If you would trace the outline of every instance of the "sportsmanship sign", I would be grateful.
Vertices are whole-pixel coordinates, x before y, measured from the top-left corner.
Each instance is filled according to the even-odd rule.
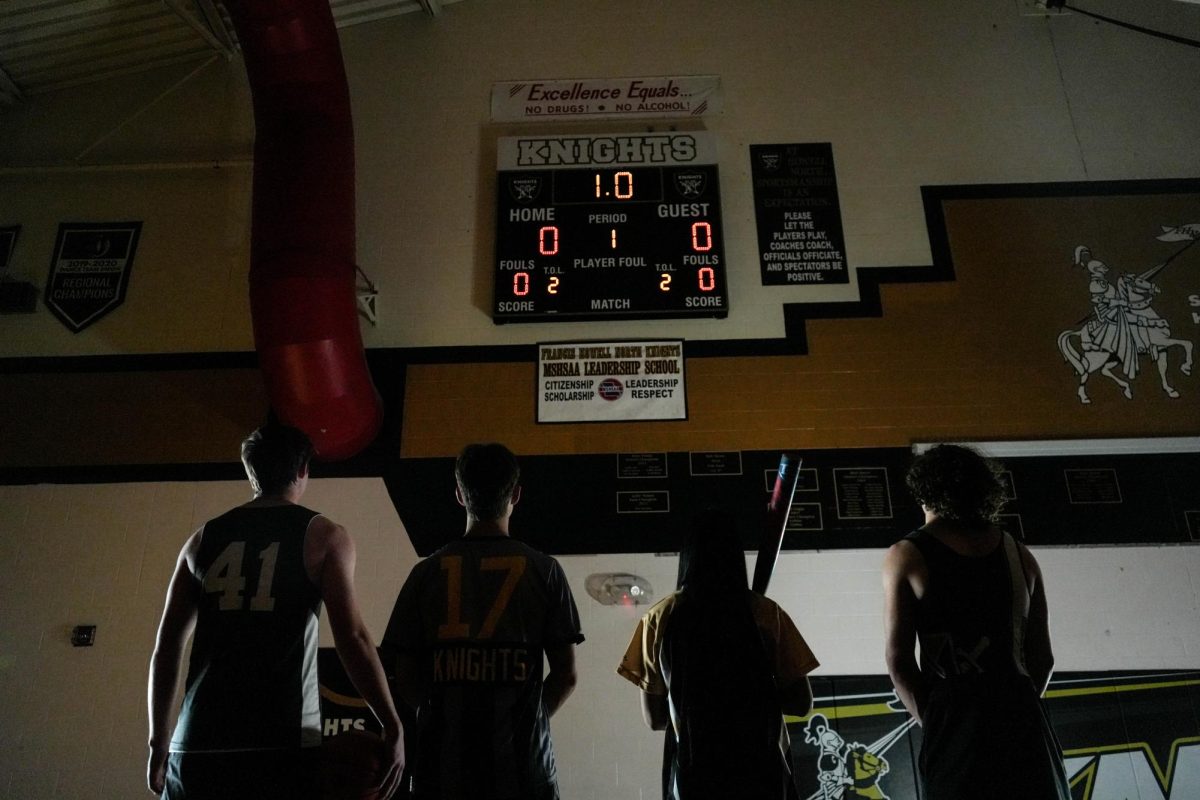
[[[123,303],[142,222],[122,223],[64,223],[60,225],[45,292],[45,305],[72,331],[78,333]]]
[[[492,87],[491,108],[493,121],[502,122],[539,120],[697,117],[720,110],[720,78],[716,76],[674,76],[664,77],[531,81],[495,83]]]
[[[762,285],[845,284],[849,279],[831,143],[826,143],[775,145],[750,145],[751,168],[760,257]]]
[[[567,342],[538,344],[537,422],[542,423],[658,420],[687,419],[687,414],[682,339],[636,342]]]

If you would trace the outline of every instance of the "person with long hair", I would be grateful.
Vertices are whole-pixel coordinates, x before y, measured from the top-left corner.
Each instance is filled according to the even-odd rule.
[[[1060,750],[1040,698],[1048,683],[1054,662],[1049,633],[1045,582],[1033,554],[995,524],[1006,497],[999,466],[968,447],[940,444],[914,459],[905,482],[924,510],[924,525],[890,548],[884,562],[886,662],[898,697],[924,729],[918,766],[925,797],[929,800],[1012,800],[1068,800],[1070,796]],[[914,653],[919,640],[920,663]]]
[[[769,599],[749,590],[745,556],[734,519],[724,512],[711,511],[699,516],[689,531],[680,553],[678,590],[652,606],[641,619],[617,672],[640,688],[644,720],[653,730],[666,730],[675,747],[668,747],[664,773],[664,797],[668,800],[735,797],[744,800],[781,800],[794,794],[784,713],[803,716],[811,709],[812,697],[807,676],[819,663],[785,611]]]

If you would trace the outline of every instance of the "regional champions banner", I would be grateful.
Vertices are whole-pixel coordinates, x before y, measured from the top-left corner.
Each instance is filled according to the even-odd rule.
[[[498,122],[575,119],[662,118],[695,117],[720,111],[721,87],[719,75],[566,80],[540,80],[493,83],[491,102],[492,120]]]
[[[687,419],[684,362],[681,340],[656,340],[652,341],[585,342],[542,343],[538,345],[537,422],[542,423],[662,420]]]
[[[142,226],[141,221],[110,223],[61,223],[46,284],[44,301],[48,309],[72,332],[78,333],[123,303]]]

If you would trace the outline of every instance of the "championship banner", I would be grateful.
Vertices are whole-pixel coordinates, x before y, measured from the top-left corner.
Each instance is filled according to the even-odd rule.
[[[504,82],[493,84],[491,99],[491,114],[493,122],[516,122],[538,120],[696,117],[721,111],[721,87],[719,75],[656,77]]]
[[[119,223],[60,223],[45,292],[45,305],[73,332],[78,333],[123,303],[142,223],[138,222]]]
[[[687,419],[686,396],[682,340],[658,340],[654,341],[584,342],[559,342],[538,344],[537,423],[665,420]]]

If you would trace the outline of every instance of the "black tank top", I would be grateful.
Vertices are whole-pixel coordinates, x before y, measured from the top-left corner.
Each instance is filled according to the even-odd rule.
[[[925,530],[917,530],[905,537],[922,553],[928,572],[927,588],[917,607],[917,632],[921,647],[921,670],[931,680],[948,679],[962,675],[986,675],[1005,676],[1027,674],[1024,661],[1024,640],[1029,598],[1026,579],[1015,542],[1005,532],[993,552],[977,557],[960,555]]]
[[[282,506],[238,507],[204,525],[195,567],[197,581],[203,586],[190,658],[186,692],[170,749],[183,752],[273,749],[320,745],[321,733],[316,659],[320,592],[307,577],[303,556],[305,533],[317,512],[291,504]]]

